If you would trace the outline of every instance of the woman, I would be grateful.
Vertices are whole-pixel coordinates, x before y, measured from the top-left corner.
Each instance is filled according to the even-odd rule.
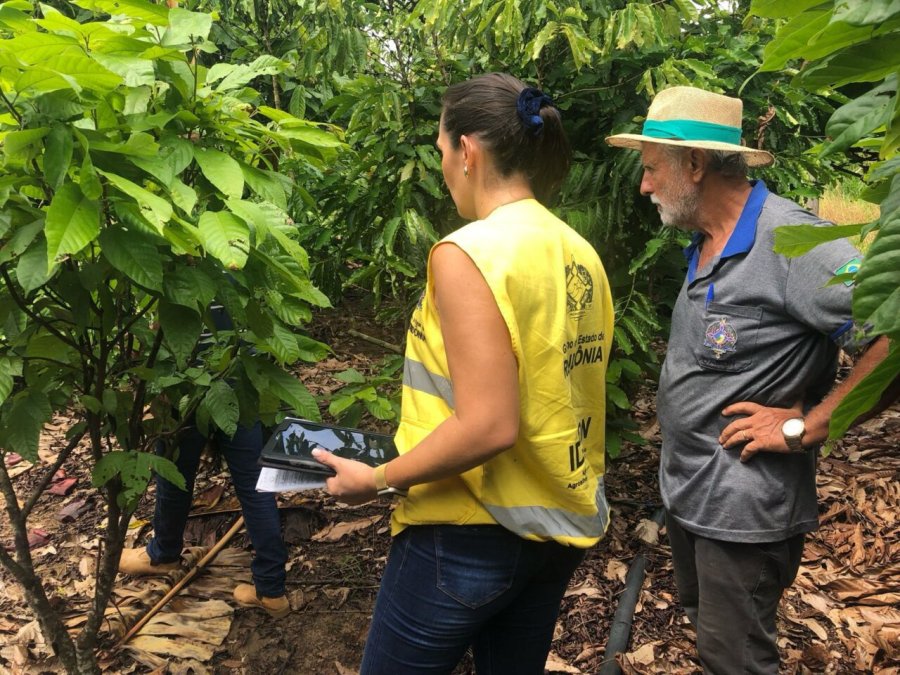
[[[542,673],[564,589],[587,548],[600,539],[609,521],[603,488],[605,371],[612,333],[612,304],[603,267],[591,246],[541,205],[555,193],[569,169],[569,149],[558,111],[549,98],[508,75],[488,74],[450,87],[444,97],[438,141],[445,181],[462,218],[474,220],[436,244],[429,258],[426,289],[412,317],[407,342],[400,425],[395,440],[402,455],[377,469],[316,450],[317,458],[337,472],[326,484],[332,494],[348,503],[359,503],[388,492],[407,491],[392,514],[393,543],[378,596],[361,669],[363,673],[450,673],[471,644],[478,673]]]

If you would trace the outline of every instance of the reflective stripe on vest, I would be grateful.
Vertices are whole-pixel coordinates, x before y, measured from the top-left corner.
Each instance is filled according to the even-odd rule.
[[[560,509],[553,509],[540,506],[505,507],[484,503],[485,508],[498,523],[514,532],[531,534],[554,539],[558,537],[584,538],[601,537],[607,528],[609,517],[609,511],[605,495],[604,477],[599,476],[595,499],[598,514],[589,515],[577,514]]]
[[[454,409],[454,399],[452,385],[449,379],[430,371],[420,362],[407,357],[404,364],[403,385],[415,390],[441,398],[447,404],[450,409]]]

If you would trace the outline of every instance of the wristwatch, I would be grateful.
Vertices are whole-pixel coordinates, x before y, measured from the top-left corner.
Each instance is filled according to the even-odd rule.
[[[376,491],[378,496],[393,495],[404,497],[408,495],[408,490],[403,489],[390,486],[387,483],[385,474],[386,464],[382,464],[374,468],[374,476]]]
[[[788,448],[791,453],[797,453],[806,452],[802,444],[802,438],[805,432],[805,422],[802,417],[787,419],[782,426],[782,434]]]

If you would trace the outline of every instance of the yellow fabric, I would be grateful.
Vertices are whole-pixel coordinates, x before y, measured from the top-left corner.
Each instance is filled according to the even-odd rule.
[[[508,328],[517,360],[520,395],[520,433],[515,445],[481,466],[450,479],[414,486],[393,512],[392,527],[394,535],[411,524],[500,524],[523,537],[586,547],[600,540],[610,517],[603,490],[605,442],[605,374],[613,330],[613,307],[606,276],[596,252],[585,240],[534,200],[524,200],[497,208],[488,218],[468,224],[439,242],[456,244],[470,256],[487,281]],[[452,390],[433,293],[433,280],[429,269],[426,290],[412,316],[407,338],[401,421],[395,440],[400,453],[407,452],[453,412]]]

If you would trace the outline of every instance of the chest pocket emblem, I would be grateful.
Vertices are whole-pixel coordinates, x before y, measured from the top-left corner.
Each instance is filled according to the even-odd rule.
[[[737,340],[737,334],[733,326],[724,317],[708,325],[705,333],[704,346],[712,351],[716,359],[721,359],[724,354],[735,351],[735,347]]]

